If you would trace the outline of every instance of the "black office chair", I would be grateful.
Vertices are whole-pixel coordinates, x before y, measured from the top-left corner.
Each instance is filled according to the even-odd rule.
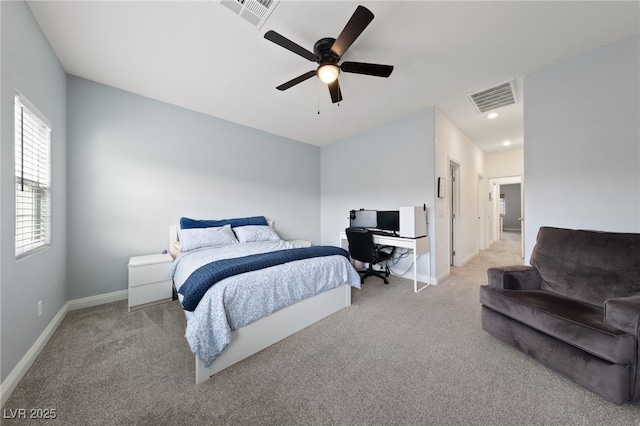
[[[390,282],[385,278],[389,276],[388,267],[385,276],[373,269],[374,265],[387,260],[392,257],[394,251],[388,252],[381,250],[385,247],[374,244],[373,236],[367,228],[355,227],[350,227],[345,230],[348,241],[350,254],[353,259],[363,262],[368,263],[368,268],[365,273],[361,278],[361,283],[363,283],[365,278],[369,276],[376,276],[382,279],[386,285]]]

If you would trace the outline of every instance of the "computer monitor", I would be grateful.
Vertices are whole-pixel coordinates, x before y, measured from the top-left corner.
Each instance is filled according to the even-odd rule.
[[[399,232],[400,228],[400,224],[399,211],[377,211],[377,229],[394,232],[395,233]]]
[[[363,209],[359,210],[352,210],[350,216],[350,226],[354,227],[373,228],[377,228],[377,216],[375,210],[366,210]]]

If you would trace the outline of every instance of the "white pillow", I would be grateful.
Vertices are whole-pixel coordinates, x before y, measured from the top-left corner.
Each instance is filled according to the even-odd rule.
[[[260,241],[276,240],[280,240],[280,238],[273,228],[268,226],[252,225],[236,227],[233,230],[239,242],[242,243]]]
[[[201,228],[181,229],[178,232],[182,252],[186,252],[205,247],[233,244],[238,242],[231,228],[231,224],[220,227]]]

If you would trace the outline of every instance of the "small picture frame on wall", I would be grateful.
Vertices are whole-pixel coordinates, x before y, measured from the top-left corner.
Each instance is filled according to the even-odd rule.
[[[438,177],[438,179],[437,194],[438,198],[445,198],[446,196],[446,178],[442,177]]]

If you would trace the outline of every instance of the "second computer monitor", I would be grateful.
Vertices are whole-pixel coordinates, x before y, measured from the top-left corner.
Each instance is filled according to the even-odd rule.
[[[377,229],[398,233],[400,229],[399,211],[377,211]]]

